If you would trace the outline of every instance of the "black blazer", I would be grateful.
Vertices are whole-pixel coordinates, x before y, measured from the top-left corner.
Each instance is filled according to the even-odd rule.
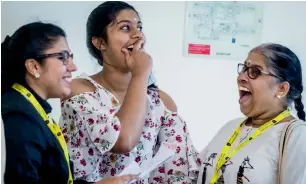
[[[68,168],[63,151],[57,140],[39,114],[29,101],[18,92],[13,89],[0,95],[2,96],[1,105],[1,111],[4,124],[6,147],[6,168],[4,176],[4,180],[5,184],[36,184],[38,183],[67,184],[69,175]],[[44,109],[47,114],[51,112],[52,109],[49,103],[36,94],[33,90],[27,87]]]

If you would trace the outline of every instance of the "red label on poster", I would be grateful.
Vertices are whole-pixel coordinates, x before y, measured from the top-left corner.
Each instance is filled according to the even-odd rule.
[[[199,54],[210,55],[210,45],[194,44],[189,44],[188,49],[188,53],[193,54]]]

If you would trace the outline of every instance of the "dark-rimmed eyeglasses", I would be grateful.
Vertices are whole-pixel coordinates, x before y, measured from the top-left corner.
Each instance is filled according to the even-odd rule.
[[[269,72],[267,72],[263,71],[256,66],[249,66],[249,67],[244,64],[240,63],[239,62],[237,69],[237,71],[239,75],[243,73],[247,72],[248,77],[252,79],[255,79],[264,74],[265,75],[269,75],[277,78],[281,78],[280,77],[276,75]]]
[[[35,59],[45,59],[51,57],[58,57],[56,58],[62,61],[64,65],[68,65],[70,57],[72,60],[73,58],[73,53],[69,53],[69,52],[65,50],[66,51],[58,52],[60,53],[45,54],[36,56]]]

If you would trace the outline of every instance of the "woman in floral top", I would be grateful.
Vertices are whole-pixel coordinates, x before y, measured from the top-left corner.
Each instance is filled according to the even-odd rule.
[[[106,177],[116,176],[133,161],[143,165],[153,158],[160,145],[164,141],[175,144],[177,147],[175,156],[169,161],[158,168],[145,178],[140,179],[137,183],[193,183],[199,167],[198,154],[194,148],[187,129],[186,124],[176,112],[176,106],[172,99],[164,92],[158,89],[154,84],[150,85],[148,81],[152,68],[152,58],[143,50],[145,39],[142,31],[142,25],[137,12],[132,6],[123,2],[105,2],[92,11],[87,21],[87,45],[91,55],[95,57],[104,70],[91,76],[84,74],[72,81],[72,95],[62,100],[62,115],[60,124],[67,143],[74,166],[74,176],[90,182],[94,182]]]

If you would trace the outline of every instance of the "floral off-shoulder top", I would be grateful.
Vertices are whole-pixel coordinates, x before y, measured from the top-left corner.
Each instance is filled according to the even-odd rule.
[[[85,92],[72,97],[66,100],[61,103],[62,117],[61,115],[60,125],[69,149],[70,157],[74,166],[74,178],[81,179],[91,182],[96,182],[103,178],[117,175],[134,160],[141,165],[153,158],[159,147],[160,143],[164,141],[177,145],[175,157],[158,168],[145,178],[141,179],[136,183],[177,183],[184,184],[195,183],[200,164],[198,153],[194,147],[188,132],[185,121],[175,112],[171,112],[165,107],[160,98],[157,89],[147,89],[148,105],[148,112],[138,145],[130,152],[122,154],[117,154],[110,152],[115,144],[120,132],[120,121],[115,115],[121,105],[114,95],[85,74],[83,74],[79,77],[86,79],[94,85],[96,89],[92,92]]]

